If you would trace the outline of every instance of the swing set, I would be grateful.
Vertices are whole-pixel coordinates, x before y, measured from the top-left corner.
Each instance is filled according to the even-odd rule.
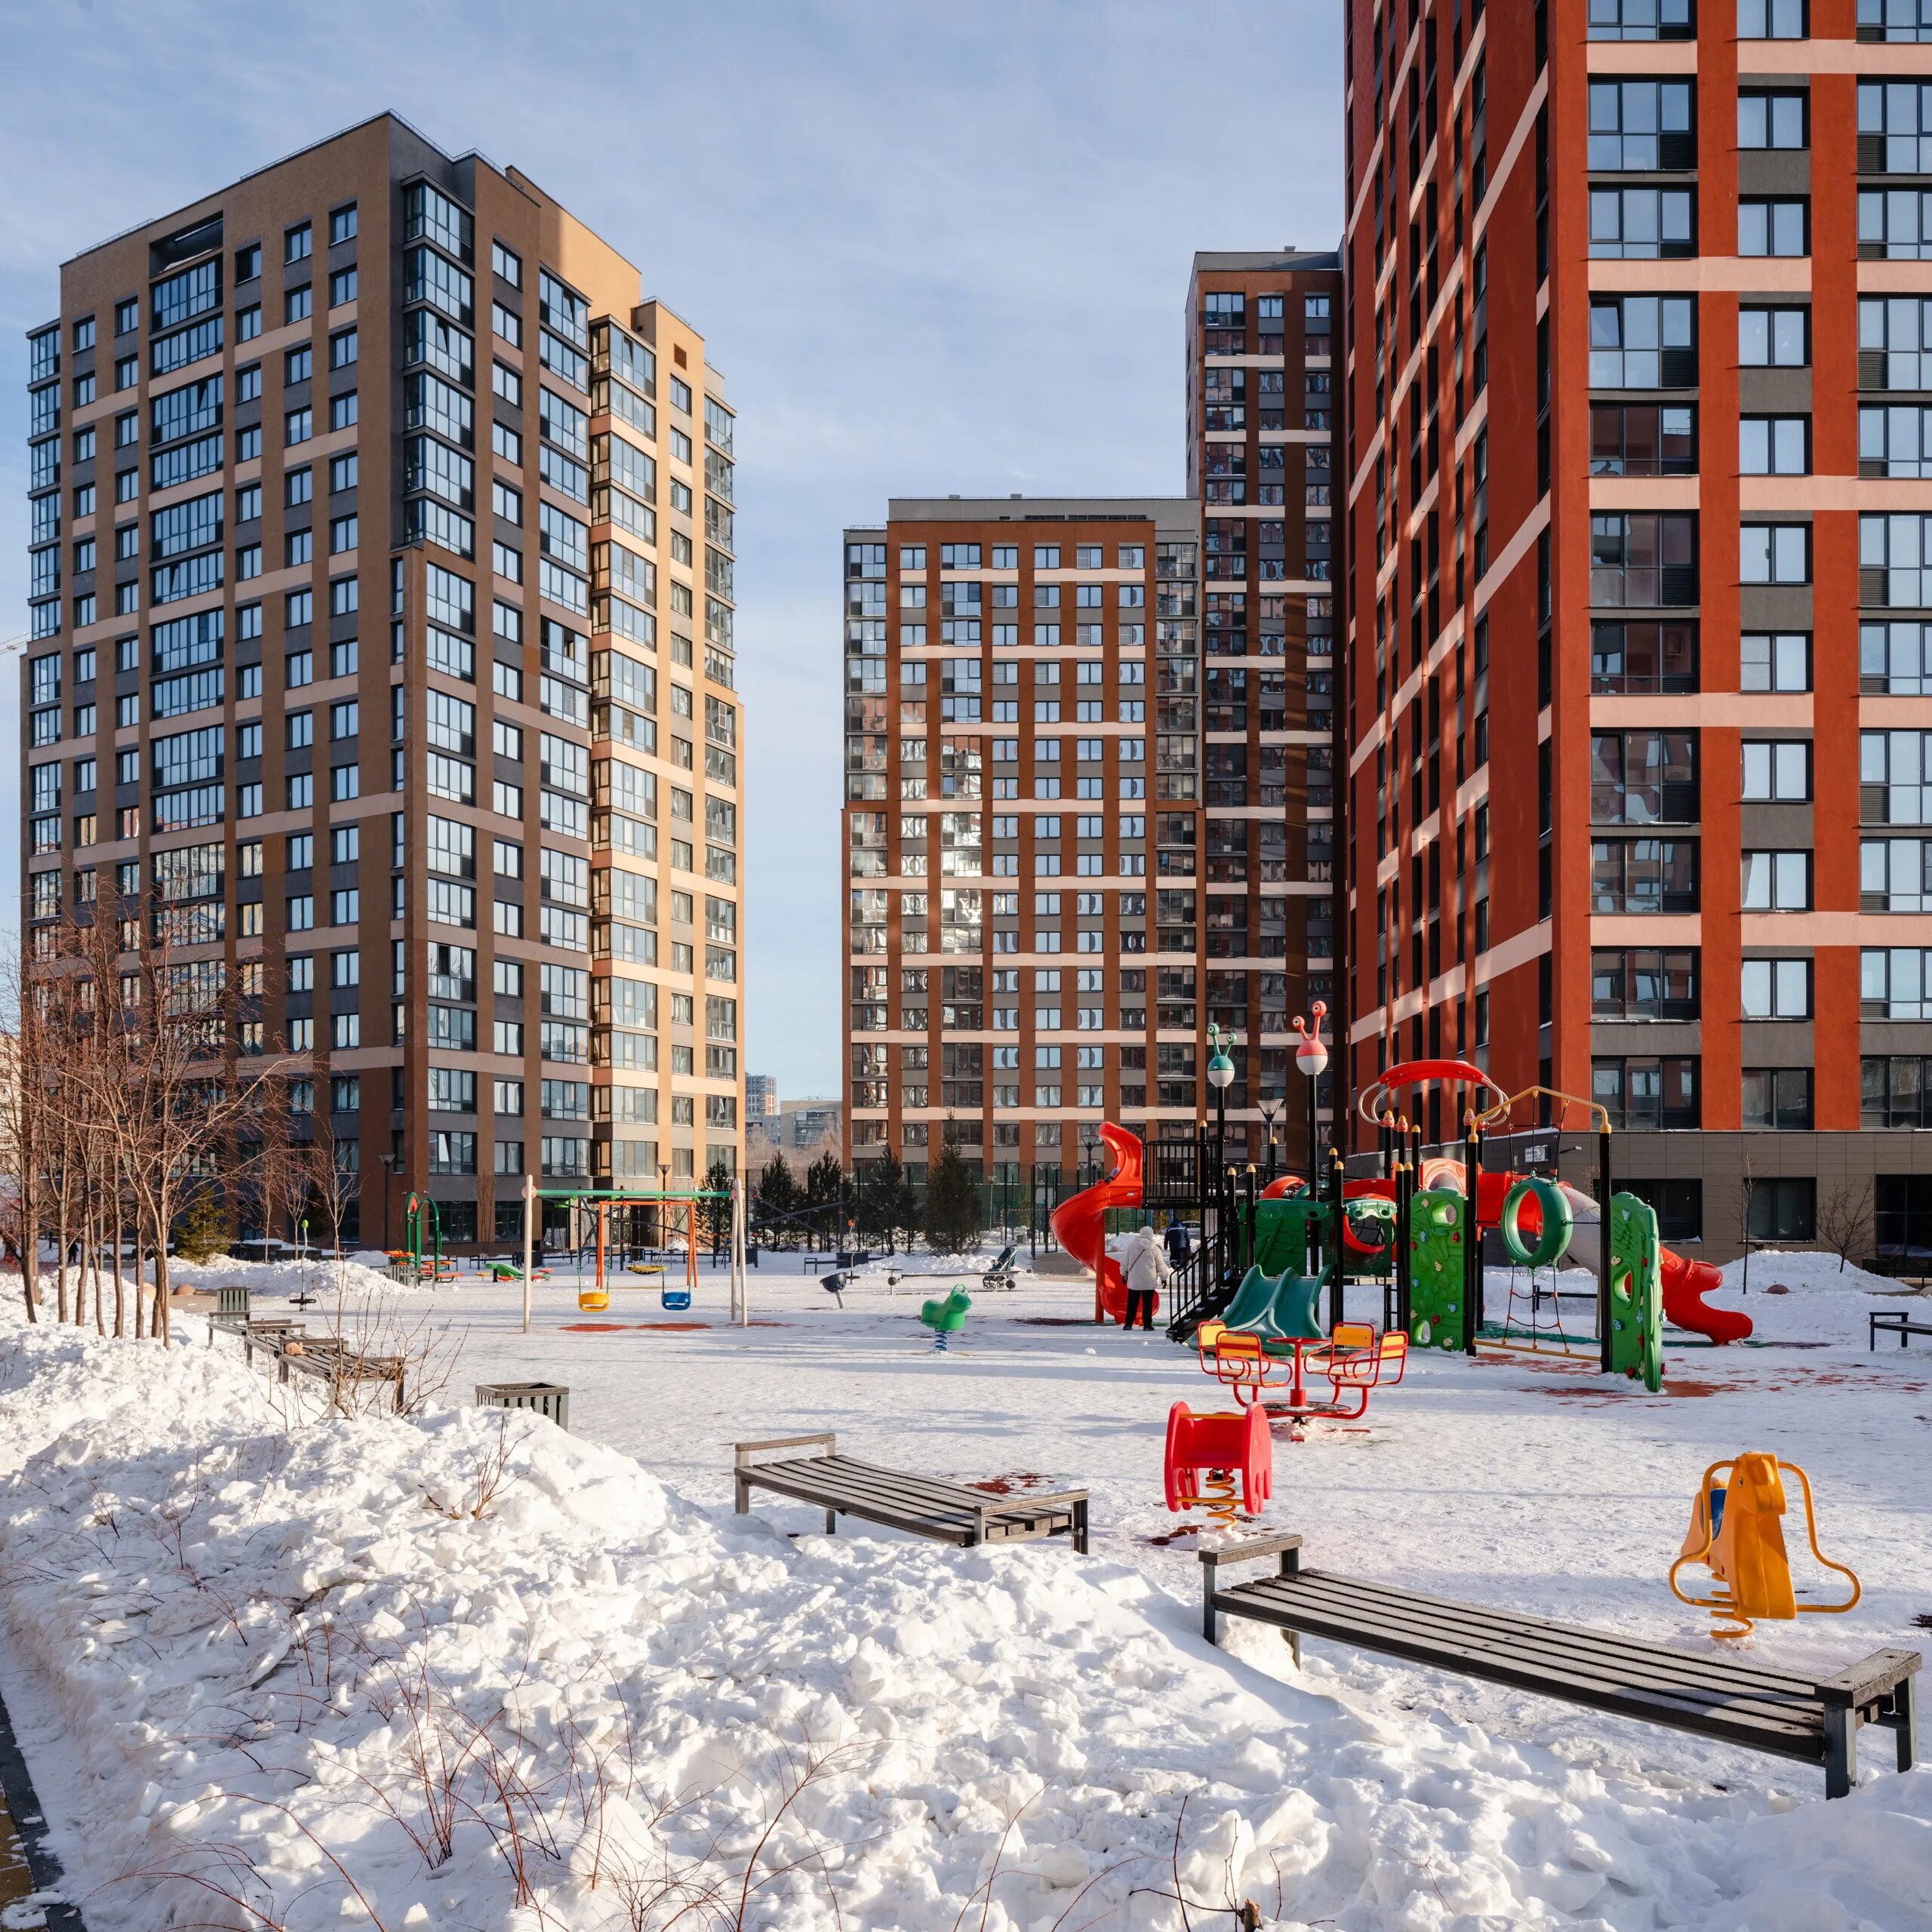
[[[543,1202],[558,1202],[570,1216],[575,1260],[574,1283],[577,1307],[583,1312],[608,1312],[614,1285],[647,1287],[654,1276],[664,1312],[681,1314],[691,1309],[697,1284],[698,1221],[701,1204],[724,1204],[728,1215],[731,1318],[742,1326],[749,1320],[746,1276],[744,1196],[736,1177],[727,1189],[642,1190],[592,1189],[540,1190],[527,1177],[525,1192],[524,1329],[530,1327],[530,1286]],[[681,1283],[675,1281],[663,1262],[633,1264],[629,1271],[641,1278],[635,1284],[617,1280],[638,1209],[645,1211],[657,1234],[653,1245],[663,1255],[674,1249],[681,1225],[685,1258]],[[613,1242],[612,1211],[623,1214],[617,1230],[626,1238]],[[588,1281],[585,1272],[587,1257],[592,1266]]]

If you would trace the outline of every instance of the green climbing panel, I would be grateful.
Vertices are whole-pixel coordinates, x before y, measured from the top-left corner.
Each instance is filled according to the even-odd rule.
[[[1467,1204],[1464,1195],[1450,1190],[1423,1190],[1414,1195],[1411,1208],[1411,1340],[1417,1346],[1457,1352],[1463,1346],[1466,1279],[1463,1241]]]
[[[1379,1252],[1362,1253],[1344,1244],[1345,1273],[1351,1278],[1370,1279],[1386,1277],[1392,1272],[1395,1254],[1396,1210],[1394,1202],[1377,1196],[1365,1196],[1349,1200],[1346,1211],[1360,1239],[1372,1243],[1378,1237],[1365,1223],[1383,1223]]]
[[[1312,1222],[1325,1266],[1331,1210],[1327,1202],[1311,1199],[1305,1194],[1259,1200],[1255,1204],[1252,1264],[1269,1275],[1278,1277],[1285,1272],[1300,1275],[1306,1269],[1308,1229]]]
[[[1662,1314],[1660,1240],[1655,1210],[1633,1195],[1620,1193],[1613,1195],[1611,1208],[1611,1366],[1613,1371],[1641,1378],[1647,1390],[1656,1393],[1662,1383]]]

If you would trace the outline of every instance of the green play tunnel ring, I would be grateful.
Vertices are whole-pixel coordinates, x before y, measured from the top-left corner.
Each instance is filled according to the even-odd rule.
[[[1503,1204],[1498,1225],[1506,1249],[1515,1262],[1534,1269],[1555,1263],[1567,1251],[1574,1232],[1574,1215],[1567,1195],[1557,1185],[1541,1177],[1525,1177],[1511,1189]],[[1524,1204],[1534,1198],[1540,1208],[1541,1229],[1534,1245],[1527,1245],[1518,1226]]]

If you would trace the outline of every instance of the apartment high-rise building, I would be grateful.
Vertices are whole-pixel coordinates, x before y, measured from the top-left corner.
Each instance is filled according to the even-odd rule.
[[[1202,997],[1206,1019],[1237,1035],[1235,1084],[1229,1090],[1229,1143],[1235,1155],[1259,1158],[1271,1125],[1287,1167],[1307,1171],[1307,1098],[1303,1076],[1293,1069],[1291,1019],[1319,1001],[1335,1011],[1339,866],[1336,863],[1335,583],[1342,573],[1333,458],[1340,440],[1335,342],[1342,308],[1340,257],[1293,250],[1196,254],[1188,299],[1188,478],[1203,515],[1202,678],[1204,871]]]
[[[1094,1164],[1103,1119],[1185,1136],[1201,1115],[1198,510],[1191,500],[1014,497],[893,500],[884,525],[844,533],[846,781],[842,867],[848,895],[847,1153],[860,1163],[891,1152],[921,1176],[949,1135],[990,1181],[1047,1184]]]
[[[1803,1241],[1847,1211],[1882,1253],[1932,1247],[1932,1164],[1922,1152],[1931,1066],[1932,791],[1923,790],[1932,565],[1932,269],[1921,220],[1921,82],[1932,82],[1932,14],[1872,0],[1352,1],[1347,11],[1348,498],[1355,1080],[1398,1057],[1468,1054],[1512,1092],[1537,1083],[1595,1097],[1611,1115],[1618,1177],[1654,1201],[1666,1234],[1722,1259],[1746,1238]],[[1429,1102],[1432,1136],[1455,1132],[1453,1107]]]
[[[24,907],[29,950],[107,882],[200,907],[184,953],[237,990],[241,1061],[290,1055],[295,1105],[330,1113],[333,1136],[361,1174],[358,1238],[400,1239],[402,1197],[416,1189],[436,1201],[446,1242],[503,1238],[520,1229],[523,1183],[654,1186],[740,1161],[741,710],[733,672],[733,419],[700,336],[641,290],[638,269],[515,171],[444,153],[385,114],[76,257],[62,267],[60,316],[30,334],[31,640],[24,678]]]

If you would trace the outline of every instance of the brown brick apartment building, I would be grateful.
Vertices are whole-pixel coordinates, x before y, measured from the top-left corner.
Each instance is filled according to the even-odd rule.
[[[1261,1158],[1270,1115],[1286,1165],[1300,1170],[1306,1160],[1307,1112],[1303,1077],[1293,1068],[1290,1020],[1318,1000],[1335,1011],[1340,869],[1336,862],[1336,585],[1342,578],[1334,456],[1340,446],[1336,342],[1343,310],[1339,257],[1293,251],[1196,254],[1188,298],[1188,489],[1202,504],[1203,997],[1208,1019],[1237,1035],[1235,1084],[1229,1090],[1229,1138],[1235,1154]]]
[[[28,949],[107,879],[201,906],[190,953],[239,989],[238,1055],[291,1054],[297,1107],[325,1111],[361,1180],[359,1238],[399,1239],[401,1197],[419,1188],[438,1201],[446,1240],[486,1239],[518,1223],[525,1172],[555,1188],[605,1174],[651,1185],[738,1159],[742,708],[733,687],[732,419],[700,336],[640,289],[639,270],[515,171],[444,153],[384,115],[75,257],[62,267],[59,317],[30,334],[31,640],[25,672],[23,878]]]
[[[847,1150],[855,1162],[894,1155],[921,1177],[948,1134],[989,1180],[1008,1187],[1072,1180],[1091,1164],[1101,1121],[1184,1135],[1199,1117],[1201,1097],[1199,519],[1189,500],[1031,499],[894,499],[884,525],[844,532],[844,604]]]
[[[1744,1238],[1808,1238],[1834,1208],[1864,1201],[1881,1251],[1932,1247],[1932,1165],[1921,1152],[1932,1068],[1932,790],[1924,789],[1932,700],[1932,11],[1912,0],[1352,0],[1347,14],[1347,632],[1353,863],[1349,1009],[1355,1084],[1398,1056],[1467,1054],[1513,1091],[1538,1081],[1599,1098],[1615,1118],[1620,1165],[1660,1205],[1666,1234],[1722,1259]],[[1454,1131],[1450,1109],[1431,1104],[1431,1134]]]

